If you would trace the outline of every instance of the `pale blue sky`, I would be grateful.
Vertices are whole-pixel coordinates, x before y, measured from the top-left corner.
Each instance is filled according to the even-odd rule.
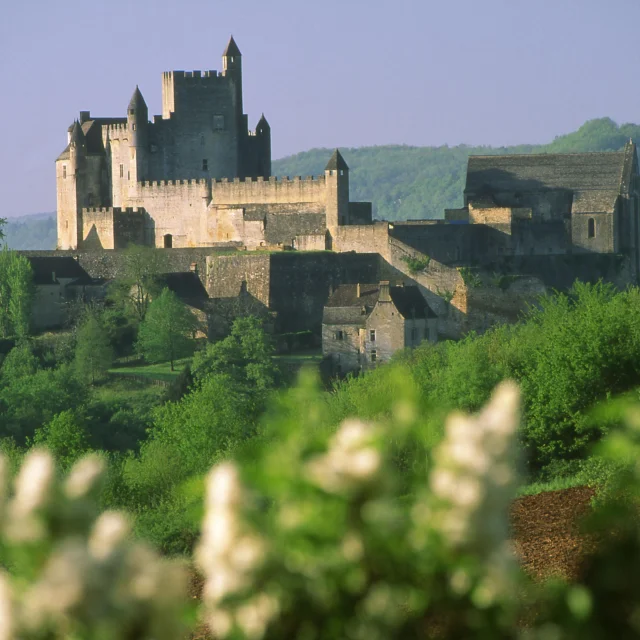
[[[640,122],[640,90],[636,30],[640,22],[640,0],[324,0],[317,2],[285,0],[175,0],[85,0],[22,0],[4,4],[0,16],[0,118],[3,124],[3,143],[0,147],[0,216],[55,210],[54,160],[66,145],[66,129],[80,110],[90,110],[94,116],[123,116],[136,83],[140,85],[152,115],[161,112],[161,72],[169,69],[221,69],[220,56],[232,32],[243,54],[245,106],[252,128],[263,110],[272,127],[274,158],[316,147],[342,147],[397,143],[414,145],[473,144],[501,145],[545,142],[574,129],[590,118],[608,116],[619,122]]]

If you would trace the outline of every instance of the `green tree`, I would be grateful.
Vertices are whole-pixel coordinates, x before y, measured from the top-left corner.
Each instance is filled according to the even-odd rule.
[[[206,349],[196,354],[193,363],[193,373],[196,380],[202,380],[212,373],[222,373],[228,375],[241,384],[260,390],[264,390],[273,387],[277,376],[277,367],[273,361],[274,349],[269,337],[263,330],[261,321],[253,316],[235,319],[230,336],[218,342],[207,345]]]
[[[12,335],[22,338],[28,335],[31,307],[31,302],[33,294],[33,278],[32,271],[29,261],[23,256],[4,247],[0,253],[0,337],[6,337]]]
[[[60,465],[65,469],[70,467],[73,463],[90,449],[87,431],[83,417],[73,410],[65,410],[55,416],[52,420],[42,427],[37,429],[32,440],[32,445],[45,447],[50,450]]]
[[[89,313],[78,329],[75,356],[75,367],[80,380],[89,380],[92,385],[103,378],[113,361],[113,351],[109,341],[108,336],[99,316],[94,313]]]
[[[138,322],[144,319],[153,298],[159,294],[159,287],[157,283],[158,276],[167,270],[167,263],[165,254],[154,248],[132,245],[123,252],[123,260],[122,275],[116,281],[111,291],[111,298],[119,305],[125,307]]]
[[[145,317],[140,326],[137,347],[139,352],[150,362],[156,362],[169,361],[173,372],[175,360],[191,353],[193,346],[193,335],[196,325],[196,319],[192,312],[166,287],[160,295],[151,302]]]

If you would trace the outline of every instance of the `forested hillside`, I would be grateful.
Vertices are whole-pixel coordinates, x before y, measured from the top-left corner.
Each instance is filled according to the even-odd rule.
[[[462,206],[467,157],[473,154],[489,154],[603,151],[619,150],[631,137],[637,142],[640,138],[640,126],[633,124],[618,125],[609,118],[588,121],[578,131],[559,137],[547,145],[523,145],[507,147],[473,147],[464,145],[436,147],[384,146],[340,149],[351,169],[351,200],[373,201],[375,218],[389,220],[441,218],[444,209]],[[274,175],[304,176],[321,174],[331,154],[330,149],[314,149],[273,162]]]
[[[56,245],[56,224],[55,213],[44,213],[10,218],[9,219],[3,230],[6,236],[5,240],[9,248],[17,250],[31,249],[32,250],[42,250],[55,249]]]
[[[618,125],[607,117],[587,122],[575,132],[559,137],[547,145],[523,145],[507,147],[476,147],[461,145],[454,147],[418,147],[395,145],[341,149],[351,169],[351,192],[353,200],[373,201],[374,215],[379,219],[394,220],[432,218],[442,218],[444,209],[462,206],[467,157],[472,154],[489,154],[606,151],[620,150],[630,138],[637,142],[640,138],[640,125],[630,124]],[[9,247],[15,249],[54,249],[56,242],[54,213],[10,218],[5,230]],[[331,154],[331,149],[318,148],[281,159],[273,163],[274,175],[304,176],[321,174]]]

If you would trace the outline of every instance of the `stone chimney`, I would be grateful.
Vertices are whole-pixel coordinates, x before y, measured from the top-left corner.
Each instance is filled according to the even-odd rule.
[[[386,280],[384,281],[380,281],[379,286],[379,293],[378,302],[391,302],[390,293],[390,281]]]
[[[357,286],[357,290],[356,288],[357,294],[357,298],[360,298],[361,296],[361,284],[358,282],[356,286]]]

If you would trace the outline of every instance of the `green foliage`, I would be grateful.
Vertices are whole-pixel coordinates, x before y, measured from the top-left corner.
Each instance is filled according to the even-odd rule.
[[[262,391],[273,387],[277,376],[277,368],[273,361],[273,346],[269,338],[264,331],[260,320],[253,316],[236,319],[233,323],[230,336],[218,342],[207,345],[206,349],[196,353],[193,360],[192,367],[194,377],[197,381],[202,380],[212,373],[222,373],[229,376],[239,383]]]
[[[75,367],[79,380],[86,381],[92,385],[104,378],[113,361],[113,351],[101,317],[95,313],[89,312],[78,328],[77,333],[75,353]]]
[[[31,301],[34,294],[32,269],[28,260],[23,256],[5,248],[0,251],[0,337],[15,336],[19,338],[27,337],[29,330],[31,307]]]
[[[48,449],[62,468],[67,469],[89,450],[88,435],[84,416],[72,410],[66,410],[57,415],[48,423],[36,431],[32,444]]]
[[[459,267],[458,270],[465,284],[470,288],[478,288],[482,286],[482,281],[480,277],[476,271],[469,267]]]
[[[160,293],[160,287],[158,283],[158,276],[167,271],[167,262],[166,255],[157,249],[136,245],[132,245],[123,251],[122,272],[111,288],[110,297],[115,304],[116,308],[125,308],[138,323],[144,319],[152,299]]]
[[[69,409],[74,409],[82,404],[86,397],[83,387],[77,383],[73,369],[68,365],[62,365],[55,369],[40,369],[37,362],[26,345],[19,345],[9,353],[3,364],[0,379],[0,437],[11,436],[19,443],[24,443],[26,439],[34,434],[36,429],[53,419],[55,415]]]
[[[431,258],[426,255],[420,257],[410,256],[403,256],[402,259],[406,263],[409,270],[411,274],[415,274],[428,268]]]
[[[190,354],[193,348],[193,333],[196,327],[196,320],[192,312],[166,287],[159,296],[152,301],[144,318],[139,328],[137,349],[149,362],[169,361],[173,372],[175,360]]]

